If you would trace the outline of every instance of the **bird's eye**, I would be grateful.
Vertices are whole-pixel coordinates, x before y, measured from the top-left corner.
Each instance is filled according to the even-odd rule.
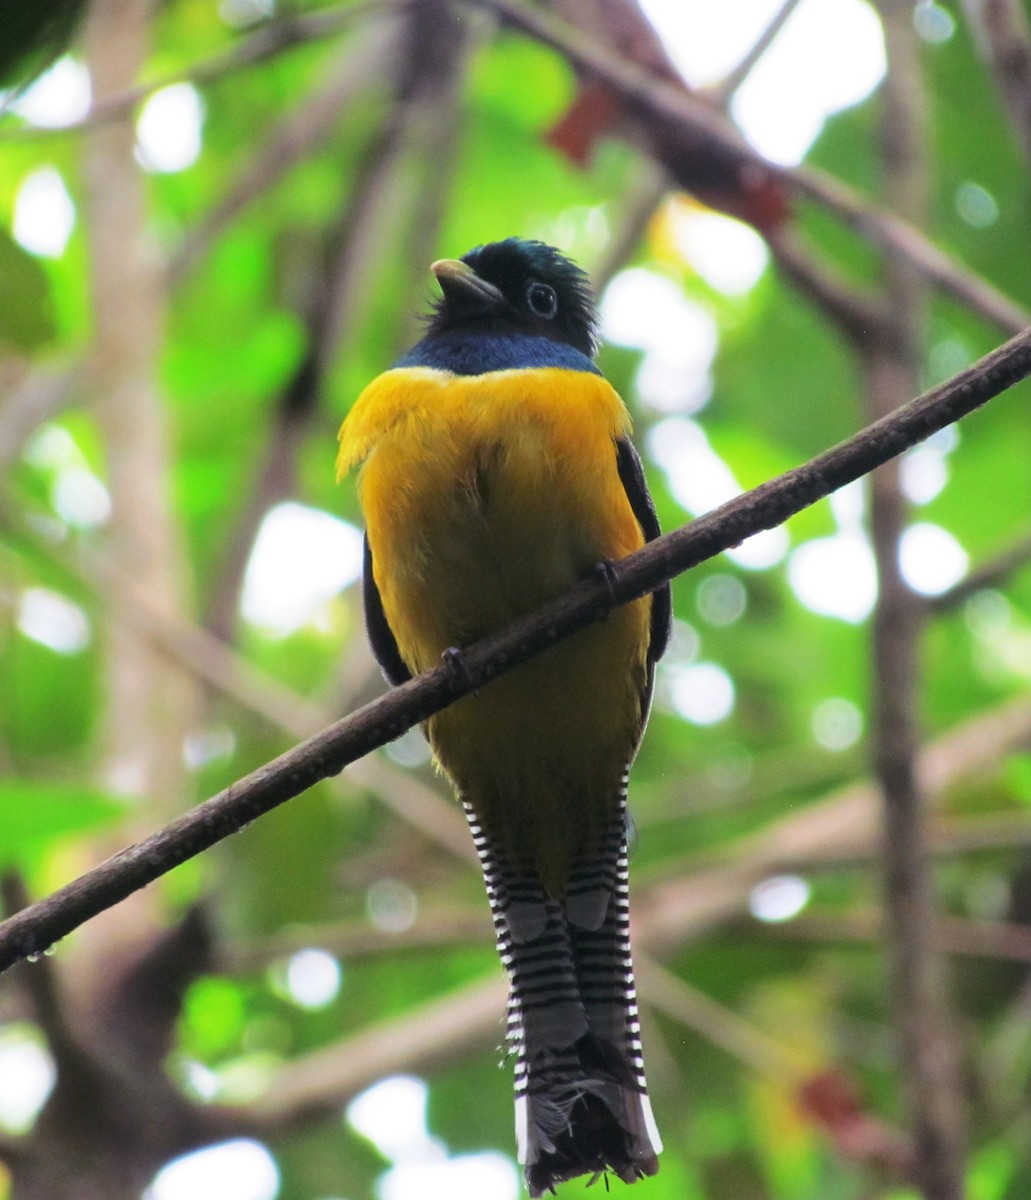
[[[540,282],[532,282],[527,286],[526,299],[530,311],[539,317],[550,320],[556,316],[558,309],[558,300],[554,289],[548,285]]]

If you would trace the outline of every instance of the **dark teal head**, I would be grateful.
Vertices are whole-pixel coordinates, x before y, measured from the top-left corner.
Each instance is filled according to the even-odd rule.
[[[595,302],[585,273],[555,248],[538,241],[511,238],[477,247],[458,260],[441,260],[431,266],[443,293],[430,320],[426,338],[468,333],[492,335],[529,335],[569,346],[591,359],[596,351],[598,318]]]

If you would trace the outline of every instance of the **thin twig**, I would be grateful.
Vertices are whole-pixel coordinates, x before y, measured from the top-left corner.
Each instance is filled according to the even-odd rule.
[[[939,915],[934,925],[934,943],[938,949],[948,954],[1031,963],[1031,927],[1010,923],[973,920]],[[874,909],[841,914],[807,914],[786,922],[762,925],[763,932],[778,938],[825,942],[853,942],[876,943],[883,937],[885,920],[883,912]]]
[[[612,607],[646,595],[669,579],[762,530],[771,528],[989,401],[1001,391],[1031,373],[1031,329],[954,377],[813,459],[656,541],[614,566],[606,580],[588,579],[533,613],[463,651],[463,671],[442,663],[288,752],[0,926],[0,969],[46,948],[91,917],[289,799],[424,720],[447,705],[611,611]]]
[[[802,1056],[749,1023],[735,1012],[684,981],[650,957],[639,952],[635,956],[635,970],[642,1001],[702,1036],[758,1075],[765,1076],[788,1088],[801,1084],[807,1076],[807,1064]]]
[[[995,587],[1026,566],[1031,562],[1031,535],[1027,535],[993,557],[952,587],[936,596],[927,598],[925,602],[927,610],[935,615],[954,610],[979,591]]]
[[[954,261],[905,220],[871,202],[843,182],[811,168],[783,168],[769,162],[748,145],[735,128],[709,104],[686,91],[656,78],[640,67],[617,57],[592,39],[544,11],[519,0],[475,0],[479,5],[488,7],[528,35],[561,53],[576,69],[587,71],[654,119],[679,125],[686,139],[706,141],[728,161],[737,162],[743,171],[757,170],[823,206],[888,255],[903,258],[937,286],[1007,332],[1015,333],[1031,324],[1031,314],[978,275]]]
[[[779,34],[798,6],[800,0],[783,0],[781,5],[747,53],[731,71],[717,84],[707,90],[708,98],[720,108],[726,108],[735,94],[741,87]]]

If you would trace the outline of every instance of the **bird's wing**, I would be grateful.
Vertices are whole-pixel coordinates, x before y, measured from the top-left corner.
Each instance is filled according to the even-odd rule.
[[[412,674],[402,659],[395,637],[386,618],[380,594],[374,578],[372,553],[367,534],[364,539],[363,568],[363,599],[367,632],[374,655],[389,683],[395,687],[412,679]]]
[[[654,504],[647,486],[641,461],[629,438],[623,437],[616,440],[617,467],[619,475],[632,509],[647,542],[659,537],[661,532]],[[672,614],[670,584],[665,583],[653,593],[648,660],[652,667],[666,650],[671,632]],[[653,672],[649,671],[649,691]]]

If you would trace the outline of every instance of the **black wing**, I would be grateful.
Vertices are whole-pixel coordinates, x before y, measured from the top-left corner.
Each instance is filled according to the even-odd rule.
[[[629,439],[624,437],[616,440],[617,470],[634,514],[647,541],[655,540],[661,533],[655,508],[648,489],[641,460]],[[648,661],[653,666],[666,650],[670,639],[672,624],[671,590],[668,581],[653,593]]]
[[[367,633],[373,653],[388,682],[395,686],[405,683],[413,677],[402,659],[393,633],[387,621],[380,594],[374,579],[372,554],[366,533],[364,540],[363,565],[363,600]]]

